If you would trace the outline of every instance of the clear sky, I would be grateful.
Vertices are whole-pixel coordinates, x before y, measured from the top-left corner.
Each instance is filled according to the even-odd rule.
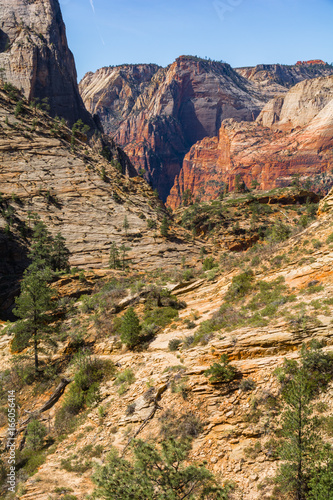
[[[320,59],[330,63],[333,61],[333,0],[59,0],[67,28],[67,35],[70,47],[75,57],[79,81],[87,71],[94,71],[102,66],[115,65],[126,63],[156,63],[163,66],[170,64],[179,55],[186,54],[226,61],[234,67],[255,65],[261,63],[273,63],[294,64],[297,60]]]

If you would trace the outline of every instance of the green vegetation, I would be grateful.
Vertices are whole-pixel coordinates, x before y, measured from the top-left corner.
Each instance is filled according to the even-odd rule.
[[[63,404],[56,414],[55,421],[55,427],[58,434],[61,434],[71,429],[72,421],[74,416],[79,414],[84,409],[90,407],[100,400],[99,387],[101,381],[114,375],[116,370],[112,362],[101,360],[92,356],[89,352],[80,350],[75,356],[72,363],[73,369],[75,370],[74,381],[70,386],[64,397]]]
[[[221,363],[214,363],[209,369],[204,372],[205,376],[209,378],[210,383],[226,383],[230,382],[236,378],[237,372],[236,368],[231,365],[228,359],[228,354],[222,354],[220,360]]]
[[[29,422],[27,426],[26,442],[26,446],[33,449],[35,451],[42,448],[44,439],[47,433],[46,427],[41,423],[35,419]]]
[[[287,494],[300,500],[332,498],[332,487],[333,451],[330,445],[325,444],[319,432],[318,419],[313,413],[313,399],[322,391],[326,390],[329,382],[333,379],[333,359],[331,355],[323,353],[318,342],[313,342],[308,350],[304,344],[301,351],[301,361],[285,360],[283,367],[275,371],[282,386],[281,394],[284,406],[281,418],[281,428],[280,433],[282,437],[278,450],[282,463],[279,468],[276,478],[276,493]]]
[[[38,355],[40,340],[46,340],[53,341],[49,335],[52,331],[51,323],[53,322],[52,310],[54,310],[54,304],[51,296],[55,293],[51,291],[49,284],[51,277],[50,271],[47,267],[41,269],[39,263],[33,262],[24,273],[24,277],[21,284],[21,294],[15,299],[16,307],[13,312],[21,319],[14,324],[12,331],[15,335],[12,345],[12,351],[22,351],[32,342],[33,346],[35,370],[37,376],[39,371],[39,359]]]
[[[167,238],[169,235],[169,222],[167,216],[164,216],[162,220],[161,226],[160,228],[160,232],[162,236]]]
[[[131,306],[126,312],[122,318],[120,329],[121,335],[120,337],[122,342],[130,349],[132,349],[139,344],[140,341],[141,327],[139,319],[134,310]]]
[[[163,441],[159,447],[147,442],[139,440],[134,441],[132,445],[133,462],[120,457],[114,448],[109,455],[105,466],[98,466],[93,478],[97,487],[94,493],[93,498],[127,500],[140,500],[144,498],[152,500],[161,500],[165,499],[176,500],[185,498],[189,500],[200,499],[212,500],[217,499],[224,500],[228,498],[228,487],[219,487],[212,473],[207,470],[203,464],[185,465],[191,447],[189,439],[177,441],[171,438]]]

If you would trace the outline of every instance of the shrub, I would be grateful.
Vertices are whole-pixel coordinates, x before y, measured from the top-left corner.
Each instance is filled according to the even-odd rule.
[[[209,375],[209,381],[212,383],[226,383],[231,381],[235,379],[237,375],[237,369],[231,365],[230,365],[227,354],[223,354],[220,359],[221,363],[215,363],[208,369],[204,373],[207,378]]]
[[[119,386],[120,386],[118,392],[121,395],[128,391],[130,385],[135,382],[135,377],[134,372],[130,369],[125,369],[124,371],[118,374],[114,383]]]
[[[267,239],[273,242],[277,243],[282,242],[286,240],[290,237],[291,233],[291,228],[287,225],[286,225],[281,222],[277,222],[271,229],[267,231],[265,235]]]
[[[252,271],[246,271],[241,273],[233,278],[230,286],[229,287],[225,297],[225,301],[236,301],[242,298],[251,290],[253,286],[254,276]]]
[[[245,379],[241,381],[240,385],[240,389],[245,392],[247,391],[251,391],[255,389],[256,385],[254,381],[253,380],[249,378],[250,379]]]
[[[161,425],[161,433],[164,438],[170,437],[183,439],[190,438],[190,439],[198,437],[203,430],[203,425],[199,418],[195,414],[191,412],[185,413],[179,416],[176,412],[171,409],[166,409],[159,418]]]
[[[205,271],[212,270],[214,267],[218,267],[218,265],[217,263],[211,255],[210,257],[206,257],[203,263],[203,271]]]
[[[169,350],[172,351],[176,351],[181,344],[183,342],[179,339],[173,339],[169,341],[168,346]]]

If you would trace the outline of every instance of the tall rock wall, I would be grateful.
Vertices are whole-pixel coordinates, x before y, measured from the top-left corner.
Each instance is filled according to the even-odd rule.
[[[94,129],[95,125],[90,115],[85,108],[78,90],[74,58],[68,47],[65,28],[58,0],[1,0],[0,19],[0,58],[1,78],[19,88],[28,99],[38,98],[39,99],[48,98],[50,106],[50,115],[63,117],[71,124],[80,118]]]
[[[259,92],[255,85],[236,73],[228,64],[205,60],[188,56],[181,56],[172,64],[166,68],[157,68],[151,65],[128,66],[100,70],[94,75],[88,74],[80,84],[81,94],[89,110],[98,114],[104,126],[111,131],[116,130],[115,139],[124,149],[139,172],[143,168],[146,172],[146,177],[159,192],[163,199],[167,197],[174,181],[181,168],[183,159],[193,144],[207,136],[216,135],[224,119],[233,118],[238,121],[255,119],[268,99]]]
[[[251,187],[252,181],[256,181],[259,188],[264,190],[290,185],[294,176],[299,176],[302,184],[307,183],[309,188],[315,190],[328,189],[333,183],[332,169],[333,165],[333,76],[300,83],[292,88],[284,98],[278,98],[268,104],[255,123],[243,122],[239,123],[234,120],[224,120],[217,137],[205,139],[196,143],[185,157],[181,171],[176,179],[167,201],[173,209],[181,205],[184,192],[190,190],[194,198],[198,197],[202,201],[216,198],[225,188],[236,189],[236,177],[244,181],[247,187]]]

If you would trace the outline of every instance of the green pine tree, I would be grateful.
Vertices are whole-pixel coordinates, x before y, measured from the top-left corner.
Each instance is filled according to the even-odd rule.
[[[161,227],[160,226],[160,231],[161,235],[167,238],[169,234],[169,224],[168,220],[166,216],[164,216],[162,220]]]
[[[109,267],[115,269],[119,268],[120,266],[119,254],[119,250],[115,242],[114,241],[111,245],[110,249],[109,260]]]
[[[126,346],[130,348],[130,349],[134,347],[139,343],[140,339],[141,328],[139,319],[134,310],[133,307],[129,307],[128,309],[122,318],[121,327],[120,325],[121,337],[120,335],[121,340]]]
[[[27,447],[31,448],[36,451],[42,447],[44,438],[47,434],[46,427],[40,422],[36,419],[31,420],[27,426],[26,443]]]
[[[38,350],[41,339],[46,339],[50,330],[49,326],[52,319],[52,314],[53,306],[52,297],[55,293],[50,288],[49,284],[52,274],[49,268],[44,268],[42,260],[31,264],[25,272],[21,285],[21,294],[15,299],[16,307],[13,312],[20,320],[16,322],[13,331],[15,335],[12,346],[12,350],[21,351],[32,343],[34,355],[35,373],[38,374],[39,366]]]
[[[97,486],[92,498],[108,500],[140,500],[144,499],[155,500],[227,500],[229,487],[222,487],[218,485],[212,473],[201,464],[194,464],[188,465],[187,460],[191,445],[189,440],[183,440],[177,441],[171,438],[162,442],[159,450],[154,444],[139,440],[133,442],[132,449],[134,457],[132,463],[120,457],[115,449],[111,451],[105,466],[97,466],[97,470],[93,476],[93,480]]]
[[[37,214],[33,214],[33,220],[34,224],[32,230],[32,239],[31,250],[29,256],[34,262],[40,260],[49,263],[50,257],[51,249],[53,242],[52,236],[50,235],[44,222],[40,220]]]
[[[127,253],[131,248],[130,247],[126,247],[126,245],[122,244],[120,247],[121,256],[122,268],[124,270],[126,269],[126,265]]]
[[[33,221],[31,250],[29,256],[35,262],[40,261],[44,262],[46,266],[50,268],[54,271],[68,271],[69,267],[69,257],[70,253],[65,244],[65,239],[59,231],[54,238],[49,232],[45,223],[41,220],[37,214],[29,214],[29,222],[31,218]]]
[[[126,236],[128,236],[129,224],[128,219],[126,214],[124,217],[123,225],[125,232]]]
[[[314,342],[310,349],[302,347],[300,364],[294,360],[286,360],[282,368],[275,371],[282,385],[281,393],[284,404],[284,409],[281,419],[281,432],[282,438],[279,450],[279,454],[282,461],[276,479],[279,488],[282,493],[286,493],[296,500],[307,500],[316,496],[310,497],[311,485],[322,472],[324,486],[325,484],[325,467],[323,468],[322,454],[326,447],[319,432],[319,421],[313,414],[312,400],[316,397],[321,390],[325,390],[328,383],[332,378],[332,357],[322,352],[318,344]]]
[[[50,259],[50,263],[52,270],[57,271],[63,271],[61,270],[68,271],[69,269],[69,257],[70,253],[68,249],[65,244],[65,239],[59,231],[55,237],[54,237],[51,249]]]

